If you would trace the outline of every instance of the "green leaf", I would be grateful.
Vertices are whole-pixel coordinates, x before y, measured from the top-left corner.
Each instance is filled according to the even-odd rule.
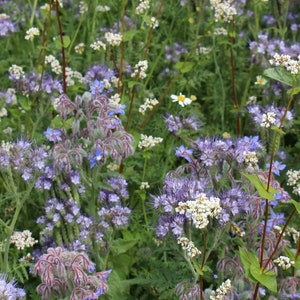
[[[63,39],[63,44],[64,48],[67,48],[70,44],[70,37],[66,35],[64,35],[62,39]],[[54,41],[55,48],[56,47],[59,51],[62,47],[61,42],[61,38],[59,37],[57,37]]]
[[[294,88],[287,91],[287,94],[291,95],[292,96],[293,96],[299,93],[300,91],[300,86],[298,86]]]
[[[252,265],[257,265],[259,266],[258,258],[257,258],[256,254],[253,253],[241,247],[239,247],[239,257],[243,265],[245,272],[245,274],[246,278],[247,278],[253,282],[255,282],[257,281],[253,276],[250,271],[251,264]]]
[[[275,199],[274,194],[278,193],[278,191],[273,188],[274,187],[269,186],[269,191],[267,191],[267,184],[261,182],[258,176],[255,176],[250,174],[242,173],[243,177],[244,176],[254,185],[260,196],[261,197],[268,200],[273,200]]]
[[[177,62],[174,67],[176,69],[180,70],[181,73],[186,73],[188,72],[193,68],[194,64],[195,63],[189,62]]]
[[[277,292],[277,283],[275,273],[272,271],[268,271],[262,272],[258,264],[252,264],[250,267],[250,271],[252,276],[260,283],[266,287],[271,291],[275,293]]]
[[[125,33],[124,33],[123,37],[123,41],[127,42],[128,41],[132,40],[137,33],[139,33],[139,30],[133,29],[134,30],[130,30]]]
[[[291,73],[288,72],[288,71],[281,67],[276,67],[278,68],[270,68],[265,70],[263,74],[263,75],[281,82],[290,86],[292,86],[293,82],[293,78]]]
[[[291,200],[288,201],[288,202],[293,204],[295,207],[299,215],[300,213],[300,203],[296,201],[291,199]]]
[[[135,246],[135,244],[139,241],[136,239],[128,240],[118,239],[111,242],[110,249],[114,255],[118,255],[126,252],[130,249]]]
[[[285,135],[285,132],[281,129],[280,129],[276,126],[272,125],[274,126],[271,126],[271,130],[273,130],[281,135]]]
[[[28,98],[24,96],[20,95],[18,95],[18,102],[22,108],[26,111],[30,111],[31,109],[30,102]]]

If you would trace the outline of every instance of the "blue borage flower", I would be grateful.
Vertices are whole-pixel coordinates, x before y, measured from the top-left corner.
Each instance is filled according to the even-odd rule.
[[[274,162],[272,165],[272,171],[275,175],[280,176],[280,171],[285,169],[286,165],[284,164],[279,163],[281,162],[275,161]],[[266,165],[267,168],[270,168],[270,164],[268,162]]]
[[[92,168],[96,165],[97,161],[104,161],[106,156],[107,156],[108,152],[107,151],[103,151],[99,148],[96,148],[96,151],[95,156],[91,157],[90,160],[90,168]]]
[[[192,157],[191,159],[193,151],[193,150],[185,148],[182,144],[180,147],[176,148],[175,149],[175,153],[177,157],[181,157],[186,159],[188,162],[192,162]]]
[[[62,140],[61,135],[61,130],[57,129],[53,129],[49,127],[48,127],[46,131],[43,133],[46,138],[51,142],[58,142]]]
[[[96,79],[92,85],[90,85],[90,91],[92,95],[102,94],[103,90],[106,86],[106,83],[103,81],[101,81],[101,82]]]

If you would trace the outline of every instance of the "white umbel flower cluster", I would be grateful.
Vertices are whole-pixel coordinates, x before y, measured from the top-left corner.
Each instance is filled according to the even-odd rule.
[[[243,154],[244,158],[244,162],[247,166],[248,167],[255,169],[258,167],[258,159],[256,153],[257,152],[250,151],[248,152],[244,152]]]
[[[159,143],[161,143],[163,140],[163,138],[159,137],[148,136],[143,134],[141,134],[141,139],[138,144],[138,148],[142,149],[143,148],[152,148]]]
[[[233,21],[234,15],[238,14],[235,8],[231,6],[231,3],[234,1],[226,0],[210,0],[210,3],[212,7],[214,10],[214,17],[216,22],[222,21],[229,22]]]
[[[136,8],[136,14],[141,15],[139,14],[144,14],[148,9],[149,11],[150,5],[150,1],[148,0],[140,0],[140,2],[138,6]]]
[[[58,60],[52,55],[49,55],[45,57],[45,60],[46,64],[50,64],[51,68],[54,73],[58,75],[62,73],[62,69],[60,65]]]
[[[18,250],[22,250],[27,247],[31,247],[39,241],[35,240],[31,235],[33,234],[28,230],[24,230],[23,232],[14,232],[12,236],[11,237],[10,242],[11,244],[15,244]]]
[[[119,46],[122,41],[122,35],[118,33],[106,32],[105,34],[105,38],[108,44],[112,46]]]
[[[195,247],[194,243],[187,238],[185,237],[179,237],[177,238],[177,242],[180,246],[181,244],[182,249],[185,250],[188,257],[192,258],[199,257],[197,256],[201,255],[201,251]]]
[[[156,105],[160,102],[155,98],[154,99],[146,98],[144,104],[143,104],[139,107],[139,111],[143,116],[148,109],[151,111],[154,107]]]
[[[288,178],[287,185],[291,186],[295,186],[293,188],[293,193],[297,195],[300,195],[300,182],[299,184],[300,178],[300,171],[298,170],[288,170],[287,173]]]
[[[228,293],[232,286],[231,284],[231,280],[229,279],[228,279],[215,291],[213,291],[211,297],[210,295],[210,300],[223,300],[225,295]]]
[[[67,86],[74,86],[75,84],[75,80],[76,78],[77,82],[82,83],[83,81],[83,77],[81,73],[77,71],[75,71],[68,67],[66,67],[66,82]]]
[[[284,270],[286,270],[290,268],[291,266],[295,264],[295,261],[290,260],[290,258],[285,256],[281,256],[274,260],[274,263],[277,263],[279,267],[280,267]]]
[[[271,125],[275,124],[276,118],[275,120],[276,114],[272,111],[262,115],[262,120],[260,126],[265,128],[269,128]]]
[[[75,53],[81,54],[83,53],[85,48],[85,44],[84,43],[80,43],[78,44],[74,47]]]
[[[292,74],[298,74],[300,70],[300,54],[297,58],[299,59],[298,60],[290,59],[292,58],[288,55],[280,55],[277,53],[275,53],[273,57],[273,59],[269,60],[270,64],[275,66],[279,66],[283,67]]]
[[[31,40],[31,41],[33,40],[35,36],[39,36],[40,32],[38,28],[34,27],[31,28],[26,31],[25,39],[27,40]]]
[[[187,217],[191,219],[193,223],[196,228],[201,229],[206,228],[209,223],[209,218],[217,216],[220,213],[222,209],[220,205],[220,199],[216,197],[212,197],[208,198],[206,194],[200,193],[194,200],[190,200],[185,202],[179,202],[178,207],[174,210],[180,214],[186,214]]]
[[[131,77],[136,77],[137,75],[142,79],[147,77],[146,72],[148,68],[148,64],[147,60],[143,60],[145,61],[140,61],[136,64],[134,68],[134,72],[131,75]]]
[[[8,69],[9,73],[13,78],[17,80],[21,79],[25,77],[25,74],[22,67],[18,66],[14,64]]]
[[[90,46],[93,50],[97,51],[102,50],[100,49],[106,50],[106,44],[99,40],[97,41],[93,42],[95,43],[90,44]]]
[[[145,190],[150,188],[150,186],[148,182],[141,182],[140,186],[140,190]]]

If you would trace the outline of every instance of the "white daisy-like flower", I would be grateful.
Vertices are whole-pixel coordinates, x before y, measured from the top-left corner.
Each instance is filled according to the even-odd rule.
[[[179,105],[183,107],[192,103],[192,100],[181,93],[179,94],[181,95],[171,95],[171,99],[174,100],[171,102],[178,102]]]
[[[256,80],[255,85],[265,85],[267,82],[266,78],[265,80],[261,75],[257,75],[259,76],[256,76]]]

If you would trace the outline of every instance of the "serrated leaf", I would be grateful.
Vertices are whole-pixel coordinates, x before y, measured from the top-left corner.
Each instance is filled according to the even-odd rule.
[[[177,62],[174,67],[176,69],[180,70],[181,73],[186,73],[188,72],[193,68],[194,64],[195,63],[189,62]]]
[[[277,292],[277,282],[276,278],[275,273],[270,271],[262,272],[259,266],[260,265],[252,264],[250,267],[250,271],[252,276],[260,283],[271,291],[275,293]]]
[[[288,202],[293,204],[295,207],[299,215],[300,213],[300,203],[296,201],[291,199],[291,200],[288,201]]]
[[[276,68],[270,68],[265,70],[263,74],[263,75],[281,82],[290,86],[292,86],[293,82],[293,78],[291,74],[283,68],[282,67],[278,67]]]
[[[243,177],[244,176],[254,185],[260,196],[261,197],[268,200],[273,200],[275,199],[274,194],[276,194],[279,192],[273,188],[274,187],[269,186],[269,191],[267,191],[267,184],[266,184],[262,182],[261,181],[258,176],[250,175],[252,174],[242,173]]]

